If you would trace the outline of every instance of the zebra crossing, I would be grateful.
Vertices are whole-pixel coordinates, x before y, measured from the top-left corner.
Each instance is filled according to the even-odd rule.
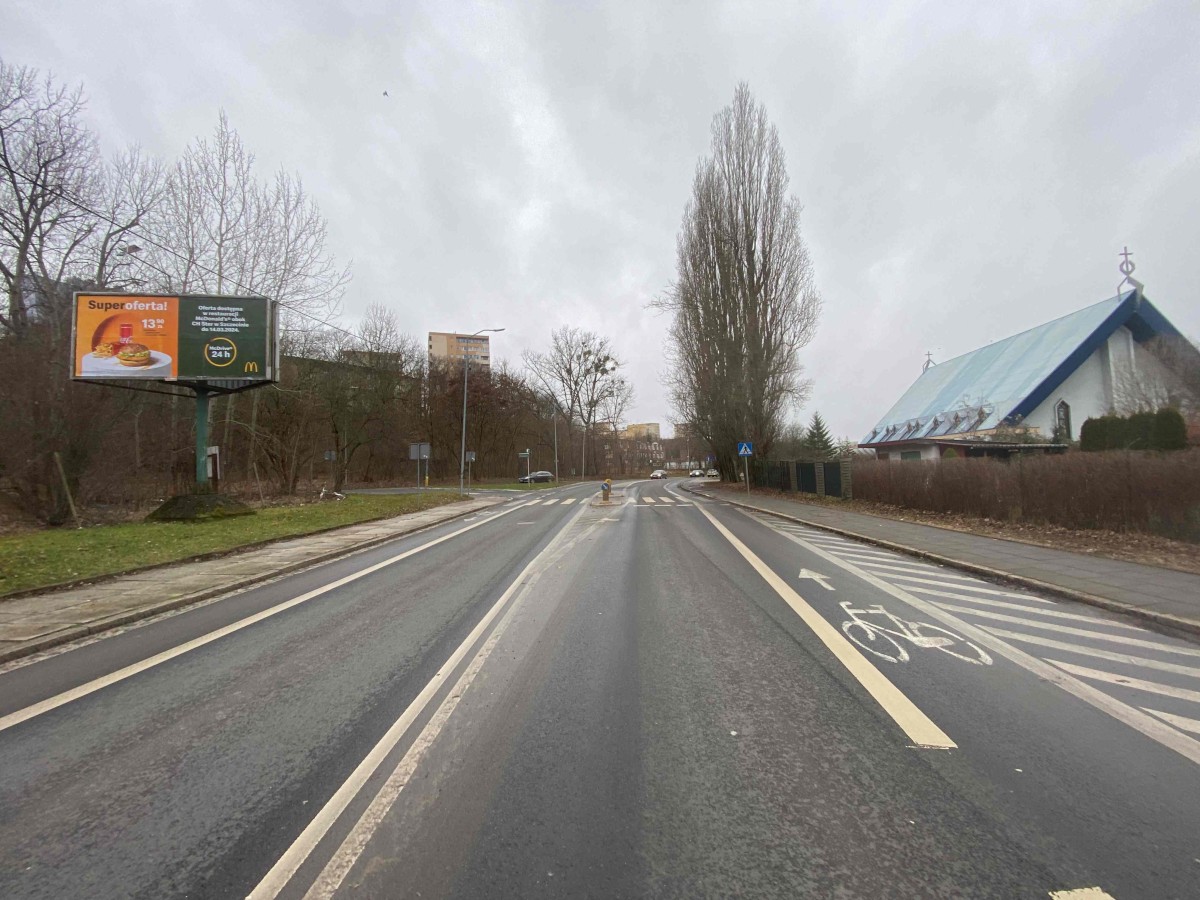
[[[846,574],[865,573],[941,610],[995,638],[1005,642],[1166,725],[1188,735],[1200,735],[1200,646],[1141,627],[1135,622],[1082,604],[1052,599],[990,582],[966,573],[817,529],[760,514],[747,512],[750,517],[804,545],[842,563]]]

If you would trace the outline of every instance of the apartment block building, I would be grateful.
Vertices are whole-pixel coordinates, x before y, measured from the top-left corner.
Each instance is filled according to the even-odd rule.
[[[491,361],[489,335],[466,335],[454,333],[430,332],[428,336],[428,353],[431,361],[437,360],[461,366],[465,357],[473,367],[490,371]]]

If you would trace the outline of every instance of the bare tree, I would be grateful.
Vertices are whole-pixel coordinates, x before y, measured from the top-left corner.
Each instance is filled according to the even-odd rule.
[[[595,422],[598,410],[616,388],[615,374],[620,365],[608,338],[580,328],[565,326],[553,331],[551,348],[547,353],[526,352],[522,358],[537,382],[553,397],[558,408],[568,421],[578,417],[583,432],[580,475],[586,475],[587,433]]]
[[[81,121],[84,102],[82,87],[70,88],[55,84],[51,76],[41,78],[35,69],[8,65],[0,59],[0,271],[8,299],[0,315],[0,330],[19,336],[29,324],[40,297],[56,296],[58,292],[41,290],[59,283],[96,227],[96,218],[84,209],[93,199],[99,157],[96,138]]]
[[[138,146],[134,145],[99,170],[96,194],[98,223],[86,247],[89,276],[96,286],[114,289],[134,288],[144,280],[139,274],[144,265],[136,256],[144,249],[138,244],[137,232],[164,199],[167,185],[165,168],[159,160],[144,155]]]
[[[789,195],[784,153],[776,131],[744,82],[737,87],[732,104],[717,114],[713,121],[711,155],[699,162],[677,242],[677,280],[655,305],[672,313],[669,382],[677,419],[691,423],[709,444],[726,479],[736,471],[735,445],[738,440],[755,440],[757,452],[766,455],[780,434],[788,408],[802,402],[809,390],[797,355],[814,334],[821,307],[808,251],[800,233],[800,203]]]
[[[1142,345],[1146,351],[1139,364],[1126,366],[1113,374],[1113,388],[1115,411],[1123,415],[1139,412],[1154,411],[1164,407],[1176,408],[1186,418],[1193,421],[1200,419],[1200,352],[1195,344],[1182,336],[1158,335]]]

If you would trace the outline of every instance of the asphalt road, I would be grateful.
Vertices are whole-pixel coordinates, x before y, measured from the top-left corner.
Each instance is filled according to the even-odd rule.
[[[548,491],[266,584],[0,674],[0,897],[1044,897],[1091,888],[1071,897],[1184,898],[1200,895],[1200,644],[1149,631],[1111,614],[1051,600],[683,493],[678,482],[640,482],[621,489],[610,507],[588,503],[594,486]]]

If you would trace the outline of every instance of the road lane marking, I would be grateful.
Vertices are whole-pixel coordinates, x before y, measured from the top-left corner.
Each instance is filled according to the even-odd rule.
[[[934,576],[940,579],[947,579],[975,584],[987,584],[978,579],[964,575],[959,575],[943,572],[933,567],[916,565],[899,565],[894,563],[887,563],[857,558],[855,554],[841,554],[845,557],[852,559],[858,564],[873,571],[882,569],[884,573],[893,572],[916,575]]]
[[[895,574],[887,574],[888,578],[904,581],[943,587],[952,587],[957,589],[995,596],[1010,597],[1024,597],[1010,591],[1006,591],[983,586],[986,582],[977,582],[978,586],[971,584],[945,583],[937,580],[909,575]]]
[[[555,504],[558,502],[558,498],[549,498],[544,501],[543,505],[547,506]]]
[[[378,571],[506,515],[524,508],[527,503],[510,507],[490,516],[291,599],[164,651],[0,718],[0,732],[169,661],[184,654],[213,642]]]
[[[575,498],[565,498],[561,500],[563,506],[572,504],[576,502]]]
[[[658,502],[666,504],[670,504],[676,502],[672,498],[664,496],[657,499],[660,501]]]
[[[921,611],[960,633],[966,638],[990,649],[1033,674],[1107,714],[1133,729],[1200,766],[1200,742],[1056,667],[1015,647],[992,635],[984,628],[952,615],[938,605],[920,598],[897,586],[794,535],[775,530],[787,539]],[[1075,633],[1128,644],[1150,646],[1160,649],[1199,655],[1199,650],[1179,649],[1115,635],[1107,635],[1043,623],[1028,623],[1066,633]],[[978,613],[971,610],[962,610],[966,613]],[[1002,614],[988,614],[998,618]],[[1014,617],[1003,618],[1020,621]]]
[[[997,621],[1037,628],[1048,629],[1059,632],[1137,646],[1145,646],[1188,655],[1200,655],[1200,651],[1188,648],[1177,648],[1119,634],[1081,629],[1042,619],[1025,618],[947,603],[938,602],[931,604],[948,612],[971,616],[977,618]],[[1093,624],[1098,626],[1109,624],[1101,620],[1092,620]],[[1150,633],[1140,630],[1143,635]]]
[[[906,589],[912,592],[951,599],[974,600],[978,598],[946,591],[941,591],[915,585],[905,585]],[[1036,596],[1011,593],[1002,595],[1046,605],[1055,605],[1052,600]]]
[[[961,598],[979,606],[1020,611],[1031,615],[1056,619],[1062,619],[1085,622],[1101,627],[1105,626],[1129,630],[1145,634],[1145,629],[1135,625],[1107,619],[1098,616],[1065,612],[1055,609],[1028,607],[1021,604],[975,597],[963,597]]]
[[[914,745],[922,748],[951,749],[958,746],[905,695],[897,688],[831,624],[706,509],[697,508],[781,598],[799,615],[802,620],[908,736]]]
[[[833,591],[837,590],[828,583],[828,576],[811,571],[807,569],[801,569],[798,575],[799,579],[810,579],[815,581],[827,590]]]
[[[591,529],[566,540],[569,530],[589,509],[582,505],[545,548],[532,559],[510,584],[472,631],[315,816],[248,896],[246,900],[271,900],[281,892],[307,858],[443,687],[449,675],[455,671],[503,611],[516,607],[509,602],[521,588],[529,589],[549,563]],[[452,705],[443,718],[436,715],[429,722],[438,721],[437,731],[427,736],[423,732],[405,754],[376,796],[326,865],[309,892],[318,891],[317,896],[331,896],[354,863],[407,781],[407,774],[414,770],[448,718]],[[456,704],[490,653],[494,643],[490,640],[476,651],[476,658],[460,676],[448,696]],[[327,895],[323,890],[330,887],[332,891]]]
[[[1144,657],[1104,650],[996,628],[988,627],[988,632],[999,637],[1091,657],[1133,666],[1158,670],[1200,678],[1200,668],[1195,668]]]
[[[1146,712],[1161,719],[1166,722],[1182,730],[1200,735],[1200,720],[1193,719],[1186,717],[1147,708],[1141,708]]]
[[[531,506],[541,504],[543,499],[539,498],[529,501],[526,505]]]
[[[1046,661],[1078,677],[1099,681],[1137,690],[1167,696],[1186,701],[1200,703],[1200,691],[1182,688],[1156,682],[1144,680],[1072,664],[1052,659]]]
[[[653,504],[656,502],[654,498],[648,497],[644,497],[643,500],[646,504]]]
[[[1187,647],[1175,646],[1137,638],[1126,637],[1125,635],[1104,633],[1075,628],[999,614],[988,614],[987,618],[1002,620],[1031,627],[1048,629],[1054,632],[1146,649],[1183,655],[1200,657],[1200,650]],[[940,608],[978,615],[974,610],[942,604]],[[993,633],[1001,630],[991,625],[979,625],[983,630]]]
[[[1052,900],[1116,900],[1113,897],[1098,887],[1085,888],[1048,892]]]

